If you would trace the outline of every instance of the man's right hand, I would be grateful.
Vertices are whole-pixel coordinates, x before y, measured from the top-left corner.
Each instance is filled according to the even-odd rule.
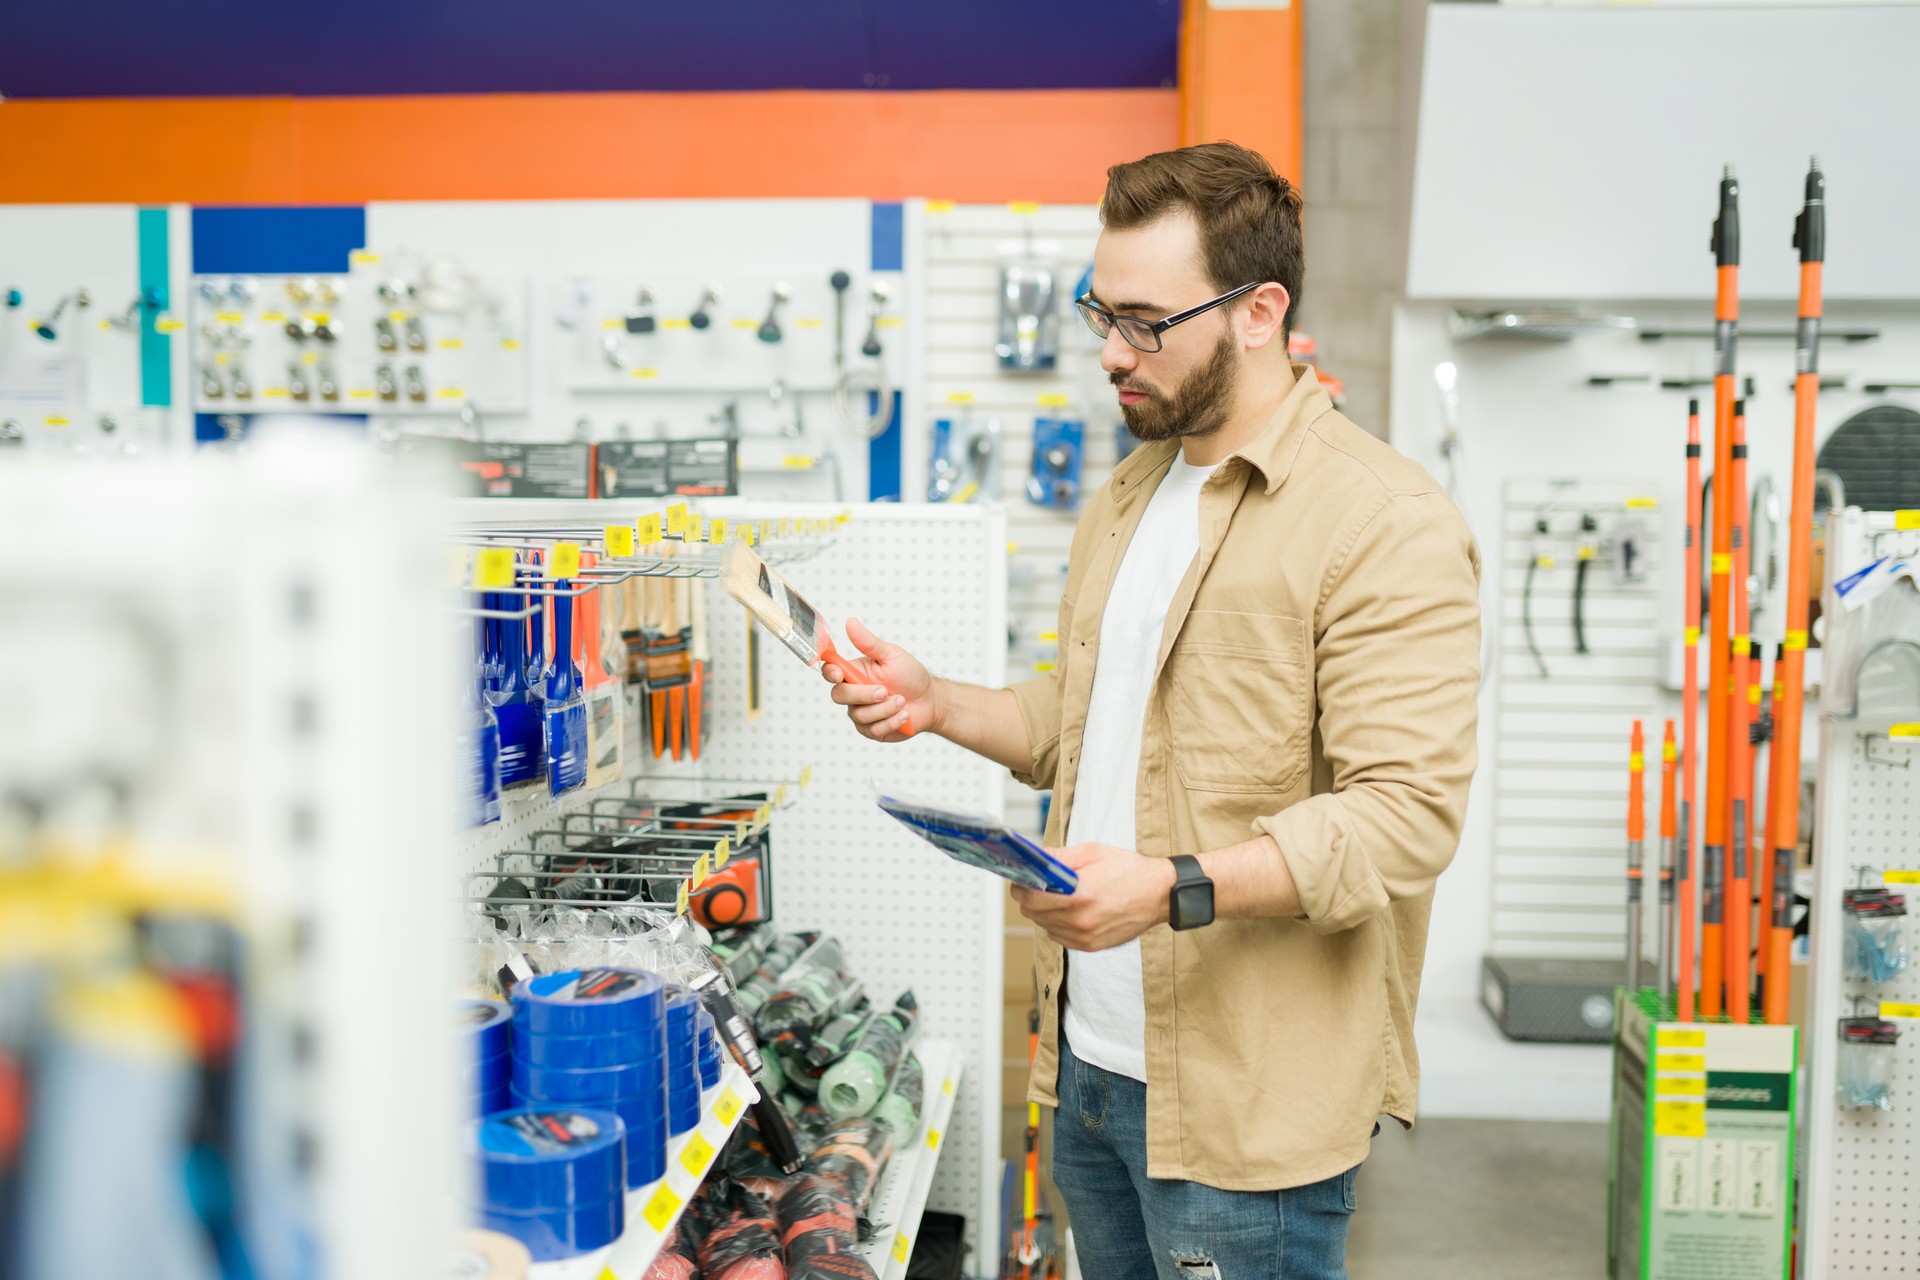
[[[921,731],[937,731],[936,683],[924,665],[903,649],[877,637],[855,619],[849,618],[846,625],[849,640],[864,655],[855,659],[836,654],[823,663],[822,674],[833,685],[832,700],[848,709],[849,718],[863,736],[881,743],[901,742]]]

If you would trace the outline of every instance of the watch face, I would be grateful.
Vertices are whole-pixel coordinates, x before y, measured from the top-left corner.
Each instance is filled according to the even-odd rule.
[[[1201,926],[1212,922],[1214,912],[1213,885],[1209,882],[1177,886],[1174,892],[1175,916],[1173,927],[1183,929]]]

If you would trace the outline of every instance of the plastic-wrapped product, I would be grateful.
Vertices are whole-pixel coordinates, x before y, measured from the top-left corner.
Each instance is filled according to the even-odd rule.
[[[893,1141],[886,1128],[870,1118],[863,1117],[839,1121],[826,1129],[806,1162],[805,1171],[823,1177],[843,1191],[856,1218],[865,1214],[873,1191],[893,1152]]]
[[[917,1022],[917,1004],[911,991],[902,994],[892,1009],[867,1019],[847,1050],[823,1072],[818,1093],[821,1104],[828,1114],[837,1119],[868,1115],[887,1089],[890,1076],[904,1056]]]
[[[887,1128],[896,1144],[904,1144],[917,1132],[924,1104],[924,1070],[916,1055],[909,1053],[897,1067],[884,1095],[871,1111],[870,1117]]]
[[[767,948],[758,965],[746,979],[738,984],[738,996],[742,1008],[751,1016],[756,1014],[763,1003],[778,990],[782,975],[810,947],[820,940],[820,934],[802,933],[780,937]]]
[[[1905,970],[1910,959],[1906,938],[1907,912],[1905,897],[1877,887],[1845,891],[1843,896],[1846,930],[1843,942],[1844,967],[1847,976],[1876,984],[1884,983]]]
[[[1892,1082],[1900,1033],[1898,1024],[1874,1015],[1841,1019],[1837,1075],[1837,1090],[1841,1107],[1893,1111]]]
[[[695,1232],[694,1215],[686,1214],[674,1227],[646,1272],[642,1275],[642,1280],[696,1280],[699,1275],[698,1252],[699,1240]]]
[[[858,1242],[857,1222],[853,1209],[840,1186],[833,1180],[816,1173],[804,1173],[787,1187],[778,1204],[779,1223],[790,1280],[875,1280],[875,1271],[855,1252]]]
[[[689,1211],[697,1216],[703,1236],[698,1253],[702,1280],[785,1280],[787,1273],[782,1257],[777,1220],[769,1203],[737,1180],[723,1176],[712,1177]]]

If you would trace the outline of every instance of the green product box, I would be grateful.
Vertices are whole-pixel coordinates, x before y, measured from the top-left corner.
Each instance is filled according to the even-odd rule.
[[[1654,992],[1621,992],[1616,997],[1609,1195],[1609,1277],[1613,1280],[1782,1280],[1790,1274],[1797,1102],[1798,1028],[1790,1025],[1736,1025],[1725,1021],[1668,1022],[1673,1007]]]

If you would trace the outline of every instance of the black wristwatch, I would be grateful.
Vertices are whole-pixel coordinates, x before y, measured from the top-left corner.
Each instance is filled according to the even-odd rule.
[[[1214,919],[1214,885],[1201,868],[1196,857],[1189,855],[1175,855],[1171,860],[1176,870],[1176,882],[1170,891],[1169,906],[1169,923],[1173,930],[1188,930],[1212,923]]]

